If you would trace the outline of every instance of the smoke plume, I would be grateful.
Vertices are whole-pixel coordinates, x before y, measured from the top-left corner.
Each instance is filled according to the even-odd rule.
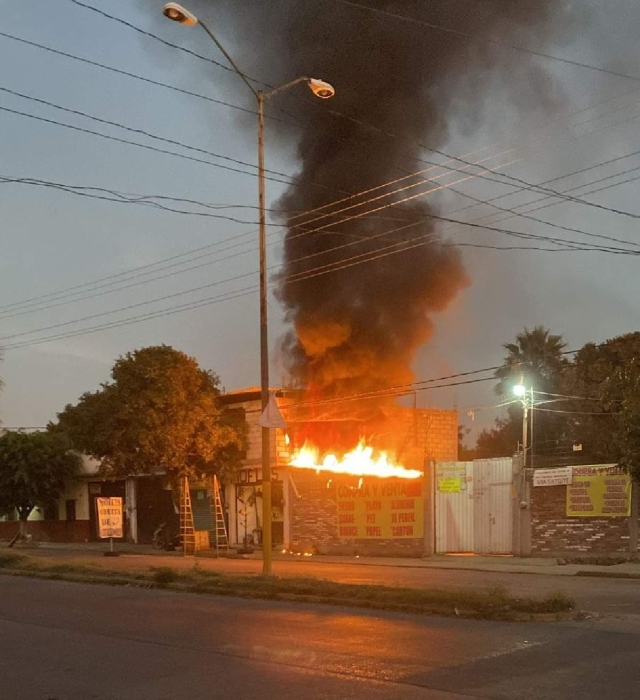
[[[440,237],[429,198],[414,199],[360,218],[344,219],[427,189],[425,185],[323,218],[317,218],[391,191],[391,186],[301,217],[293,212],[310,211],[428,167],[422,160],[439,160],[420,143],[436,149],[446,144],[452,120],[470,133],[481,124],[486,95],[506,89],[515,108],[532,113],[558,101],[561,93],[540,59],[498,45],[511,44],[543,50],[546,43],[565,34],[570,23],[569,3],[562,0],[511,0],[507,3],[490,0],[356,0],[359,4],[453,29],[458,33],[448,33],[334,0],[210,0],[201,4],[207,17],[220,17],[243,50],[238,60],[249,73],[273,84],[306,75],[327,80],[336,87],[336,97],[324,103],[301,91],[278,103],[301,124],[298,152],[300,172],[277,206],[289,212],[278,294],[292,331],[282,344],[291,376],[322,397],[345,395],[411,382],[415,352],[433,335],[433,316],[444,309],[469,282],[459,250]],[[270,123],[270,136],[276,130],[291,141],[291,127]],[[397,184],[401,187],[419,182],[417,177]],[[272,113],[287,120],[273,103]]]

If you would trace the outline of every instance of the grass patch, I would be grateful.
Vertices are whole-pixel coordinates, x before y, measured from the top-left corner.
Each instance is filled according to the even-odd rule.
[[[555,593],[543,598],[514,597],[501,587],[484,590],[439,589],[419,589],[357,584],[346,584],[315,578],[294,578],[262,577],[251,575],[231,575],[195,567],[181,571],[170,567],[153,567],[145,570],[117,571],[102,567],[88,567],[73,563],[57,564],[33,560],[25,555],[1,554],[0,559],[0,570],[5,573],[51,579],[117,585],[165,588],[198,593],[260,599],[317,603],[438,615],[499,620],[555,619],[568,615],[575,607],[574,601],[562,593]]]
[[[23,555],[11,553],[0,553],[0,568],[12,568],[16,567],[19,563],[24,561],[27,558]]]
[[[180,577],[177,571],[169,567],[157,567],[152,572],[152,577],[155,583],[162,585],[166,585],[177,581]]]

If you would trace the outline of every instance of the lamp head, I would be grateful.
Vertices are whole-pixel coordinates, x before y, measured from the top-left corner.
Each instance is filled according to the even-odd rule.
[[[319,79],[315,79],[311,78],[308,82],[310,88],[314,94],[318,97],[322,99],[328,99],[332,98],[335,94],[335,90],[333,86],[326,82]]]
[[[170,2],[165,4],[162,10],[163,13],[167,18],[187,26],[193,26],[197,24],[198,20],[196,16],[181,5],[174,2]]]

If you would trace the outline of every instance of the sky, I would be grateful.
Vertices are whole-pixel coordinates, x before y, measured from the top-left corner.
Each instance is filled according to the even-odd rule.
[[[219,375],[223,387],[229,390],[258,384],[257,212],[256,147],[250,113],[98,68],[0,35],[0,107],[23,114],[0,110],[0,178],[28,178],[134,194],[170,196],[227,208],[214,208],[154,199],[174,208],[235,218],[240,221],[176,213],[153,207],[89,198],[47,187],[0,181],[0,345],[5,347],[1,364],[0,420],[5,427],[45,426],[64,406],[107,380],[115,358],[138,347],[166,343],[182,350]],[[447,153],[468,154],[490,146],[491,165],[535,184],[582,169],[590,170],[552,183],[558,189],[578,186],[640,166],[640,100],[640,8],[631,0],[613,0],[605,5],[592,0],[587,21],[570,35],[544,47],[547,53],[637,77],[637,81],[535,57],[555,79],[565,96],[547,115],[514,115],[511,96],[498,86],[487,92],[481,124],[470,133],[464,115],[464,94],[460,94],[451,112]],[[434,339],[420,351],[414,367],[417,380],[499,365],[505,355],[501,346],[525,327],[543,325],[564,337],[569,349],[640,329],[638,260],[633,256],[587,252],[499,251],[464,247],[462,256],[472,283],[436,318]],[[1,32],[251,110],[247,87],[227,72],[66,0],[0,0]],[[524,232],[605,243],[556,228],[560,226],[636,241],[638,234],[637,218],[565,201],[532,214],[555,224],[556,229],[514,216],[494,225]],[[223,61],[205,33],[162,20],[159,0],[85,0],[90,4],[174,43]],[[443,408],[459,407],[464,422],[475,431],[491,423],[496,415],[492,381],[421,393],[420,403]],[[639,215],[638,179],[584,197],[593,203]],[[267,120],[267,168],[284,173],[296,173],[296,128],[285,138],[270,139]],[[16,92],[247,163],[243,165],[159,141],[6,92]],[[503,233],[439,224],[442,234],[459,243],[509,244]],[[278,301],[269,297],[272,384],[279,384],[283,375],[276,342],[285,328]],[[211,162],[204,163],[122,143],[31,118],[26,113]],[[481,200],[513,189],[477,178],[464,186],[466,192]],[[444,188],[432,198],[441,216],[467,205],[469,201]],[[243,51],[233,27],[215,24],[216,32],[242,64]],[[278,270],[282,232],[270,218],[269,264]],[[454,215],[469,220],[496,214],[494,209],[481,205]],[[530,192],[501,199],[500,206],[516,207],[535,198]],[[267,182],[267,201],[272,205],[283,191],[279,182]],[[199,308],[167,314],[167,309],[203,300]],[[640,169],[602,183],[611,185],[640,174]],[[133,322],[89,333],[90,328],[129,320]],[[163,315],[140,322],[135,317],[156,312]],[[38,343],[54,335],[78,335]],[[153,268],[155,262],[180,256]]]

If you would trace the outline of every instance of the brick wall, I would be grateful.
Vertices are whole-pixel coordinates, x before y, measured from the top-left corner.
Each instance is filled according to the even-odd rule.
[[[27,534],[31,536],[34,541],[41,542],[66,542],[81,543],[90,541],[90,520],[62,521],[44,521],[29,521],[27,525]],[[0,540],[9,540],[13,538],[18,530],[20,524],[16,521],[0,522]]]
[[[340,554],[383,556],[421,556],[426,553],[425,538],[391,539],[338,539],[338,522],[335,489],[327,486],[331,475],[290,469],[290,473],[296,488],[290,490],[290,546],[292,551]],[[404,436],[403,445],[396,458],[406,467],[424,469],[426,463],[432,460],[453,461],[457,460],[458,436],[458,417],[456,412],[430,409],[387,408],[390,428]],[[432,540],[431,519],[426,513],[424,524],[427,540]],[[359,479],[355,478],[350,485],[356,486]]]
[[[291,493],[290,513],[291,533],[290,551],[323,554],[333,554],[379,556],[418,557],[424,554],[424,538],[390,539],[346,539],[338,538],[338,516],[334,484],[329,482],[330,475],[291,469],[297,493]],[[358,483],[358,477],[349,478],[340,476],[340,481],[356,488]]]
[[[598,556],[629,555],[631,538],[630,529],[630,518],[620,517],[606,518],[566,517],[566,486],[554,486],[552,487],[531,487],[531,555],[536,556]]]

